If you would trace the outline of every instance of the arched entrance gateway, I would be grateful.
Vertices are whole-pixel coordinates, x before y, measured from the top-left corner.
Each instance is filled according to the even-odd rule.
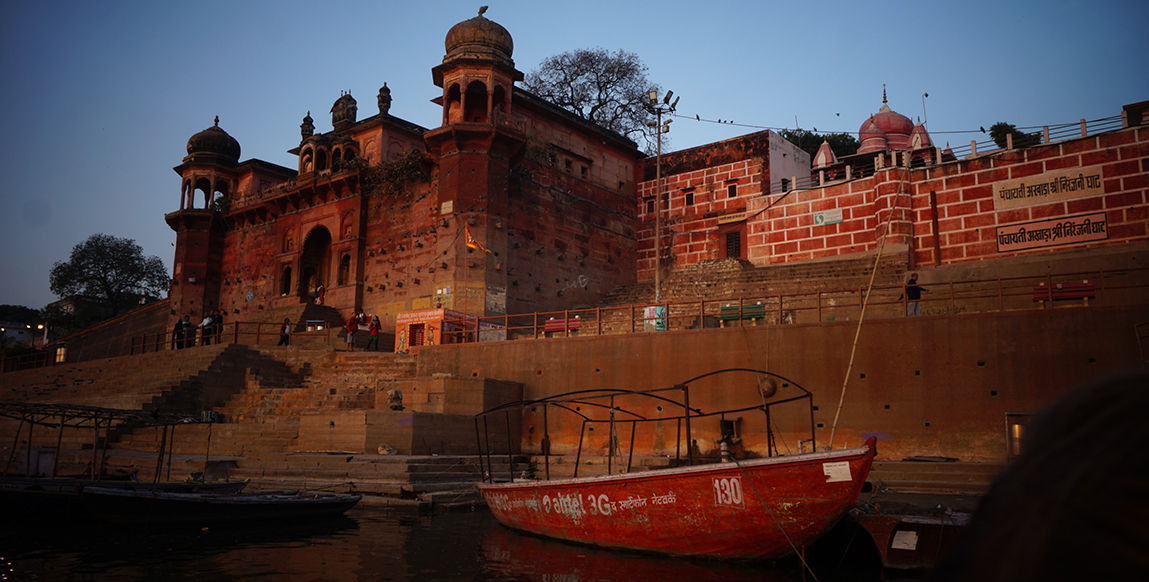
[[[330,232],[324,227],[318,226],[309,232],[304,243],[300,259],[300,269],[301,277],[297,286],[298,292],[301,296],[315,296],[319,285],[327,285],[326,278],[329,250],[332,240]]]

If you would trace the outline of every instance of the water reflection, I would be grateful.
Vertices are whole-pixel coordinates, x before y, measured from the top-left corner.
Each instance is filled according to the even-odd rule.
[[[338,582],[400,580],[582,582],[624,580],[758,581],[783,582],[802,580],[796,561],[750,564],[693,561],[602,550],[527,536],[502,528],[487,511],[427,515],[371,508],[355,508],[340,518],[309,522],[209,529],[160,527],[134,528],[96,523],[53,525],[0,522],[0,580],[83,581],[88,582],[278,580]]]

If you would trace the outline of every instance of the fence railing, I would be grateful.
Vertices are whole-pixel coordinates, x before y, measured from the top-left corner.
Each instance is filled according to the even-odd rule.
[[[274,340],[278,341],[281,324],[257,322],[227,322],[223,324],[201,328],[192,328],[181,334],[171,331],[133,337],[129,351],[129,355],[143,354],[166,350],[182,349],[225,342],[239,344],[259,344]],[[310,338],[318,337],[324,345],[331,345],[336,340],[341,329],[338,325],[332,327],[325,322],[314,322],[301,330],[293,329],[292,338],[304,333]]]
[[[858,288],[657,303],[479,317],[477,329],[442,331],[442,343],[467,343],[587,335],[614,335],[661,331],[681,331],[733,327],[858,321],[865,300],[866,289]],[[926,291],[917,303],[923,316],[1052,309],[1069,306],[1129,306],[1149,303],[1149,268],[1139,268],[926,283],[916,283]],[[205,337],[202,328],[178,338],[171,331],[133,337],[127,356],[220,343],[259,344],[278,340],[279,324],[255,322],[232,322],[217,326]],[[866,305],[866,320],[905,317],[910,303],[902,285],[875,286]],[[8,372],[74,362],[72,358],[60,360],[50,351],[3,359],[0,370]],[[341,326],[312,321],[310,327],[293,331],[293,343],[304,338],[330,346],[340,341]]]
[[[585,335],[610,335],[668,330],[679,331],[728,327],[858,321],[867,290],[859,288],[661,303],[656,305],[632,305],[481,317],[477,336],[471,331],[445,332],[444,337],[453,333],[455,342],[492,341]],[[916,284],[926,290],[917,304],[923,316],[1049,309],[1070,306],[1123,306],[1149,303],[1149,268],[1107,271],[1086,271],[1068,274],[1023,276]],[[906,316],[910,301],[901,285],[874,286],[866,308],[866,319],[888,319]]]

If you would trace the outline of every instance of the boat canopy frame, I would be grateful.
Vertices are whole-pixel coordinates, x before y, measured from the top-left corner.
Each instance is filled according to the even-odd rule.
[[[691,425],[692,419],[720,416],[724,421],[726,415],[761,409],[765,415],[767,430],[767,456],[773,457],[780,453],[775,445],[771,408],[778,405],[805,400],[809,411],[810,429],[810,442],[815,443],[815,430],[813,394],[793,380],[771,372],[752,368],[727,368],[700,375],[669,387],[640,390],[614,389],[595,389],[566,392],[538,399],[514,401],[490,408],[474,416],[482,482],[495,482],[492,458],[496,456],[491,450],[488,417],[502,412],[505,420],[509,477],[510,482],[515,482],[510,412],[517,411],[521,416],[527,408],[542,406],[543,434],[541,445],[544,461],[544,478],[549,481],[550,447],[548,408],[553,407],[572,413],[582,418],[573,477],[577,479],[587,424],[610,423],[612,427],[607,458],[607,473],[613,473],[615,422],[631,423],[631,436],[627,459],[626,472],[631,472],[636,428],[638,422],[675,421],[677,425],[675,462],[682,463],[681,445],[684,428],[687,444],[687,465],[695,465]],[[706,412],[690,405],[690,384],[713,376],[734,372],[752,373],[756,375],[758,389],[763,400],[762,404],[733,409]],[[616,405],[616,398],[633,396],[650,398],[681,408],[682,414],[649,418]],[[801,391],[799,395],[773,400],[776,392],[768,395],[761,391],[765,380],[780,381]],[[575,405],[609,409],[610,418],[606,420],[593,419],[579,411]],[[681,401],[662,395],[669,392],[682,393]],[[617,412],[633,417],[621,420],[614,419]],[[608,400],[605,404],[595,401]]]
[[[133,427],[157,426],[163,428],[153,481],[158,483],[166,456],[168,462],[167,471],[170,478],[172,453],[175,425],[209,423],[213,421],[189,414],[107,408],[67,404],[33,403],[0,401],[0,416],[21,421],[15,432],[13,444],[2,474],[8,476],[19,449],[21,434],[27,424],[26,459],[25,469],[31,473],[33,442],[33,431],[36,426],[58,429],[56,439],[51,478],[56,478],[59,464],[59,453],[65,428],[93,431],[91,474],[93,480],[101,480],[106,469],[107,455],[107,438],[113,429],[126,425]],[[105,435],[101,446],[101,429]]]

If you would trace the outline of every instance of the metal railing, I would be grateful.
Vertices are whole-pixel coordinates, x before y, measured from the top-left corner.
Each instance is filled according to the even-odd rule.
[[[765,294],[726,298],[603,307],[479,317],[477,328],[442,331],[442,343],[469,343],[589,335],[615,335],[657,331],[683,331],[746,326],[824,323],[858,320],[865,297],[864,287],[796,293]],[[918,302],[923,316],[931,316],[1047,309],[1068,306],[1121,306],[1149,304],[1149,268],[1137,268],[926,283],[916,283],[927,291]],[[208,336],[207,345],[214,343],[259,344],[278,339],[280,324],[253,322],[227,322]],[[867,319],[888,319],[906,316],[909,301],[900,285],[874,286],[867,306]],[[179,349],[181,339],[168,332],[133,337],[126,356]],[[4,359],[0,364],[0,371],[8,372],[74,362],[56,362],[51,351]],[[293,331],[293,344],[299,336],[319,339],[326,346],[338,342],[342,327],[325,325],[322,329]],[[206,344],[201,330],[182,339],[184,349]],[[1092,286],[1079,297],[1058,289],[1062,286],[1080,291],[1083,285]]]
[[[781,325],[856,321],[860,316],[866,289],[856,288],[662,303],[655,305],[630,305],[483,317],[479,318],[480,333],[474,335],[473,330],[455,332],[457,342],[510,340],[583,335],[614,335],[656,330],[682,331],[757,325]],[[1144,304],[1149,297],[1149,268],[1108,270],[916,284],[927,289],[918,303],[923,316],[930,316],[1046,309],[1068,306],[1118,306]],[[873,287],[867,309],[867,319],[885,319],[905,317],[910,302],[901,284]],[[1080,290],[1084,284],[1090,288],[1079,297],[1059,290],[1059,286]],[[661,307],[661,314],[650,311],[647,307]]]
[[[258,322],[244,322],[240,321],[202,328],[193,328],[184,332],[181,336],[171,331],[132,337],[129,355],[152,353],[165,350],[185,349],[224,342],[229,343],[255,345],[278,339],[281,324]],[[306,329],[292,332],[293,337],[306,333],[308,337],[321,337],[323,345],[332,345],[342,327],[323,324],[320,329]]]

